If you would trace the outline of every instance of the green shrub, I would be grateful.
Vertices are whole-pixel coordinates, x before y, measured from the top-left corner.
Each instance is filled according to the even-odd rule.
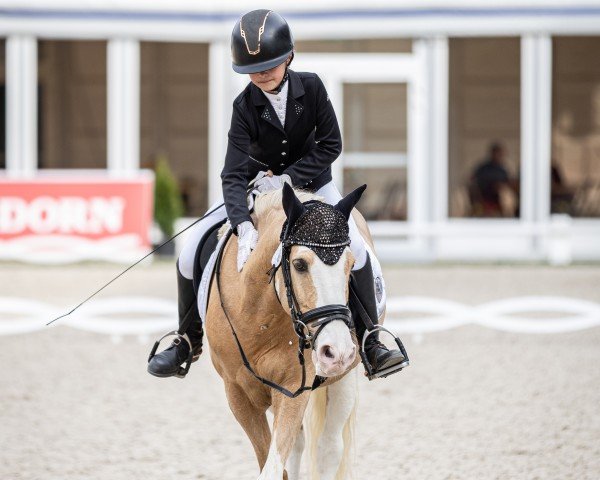
[[[169,237],[173,235],[174,231],[174,224],[177,219],[182,216],[184,212],[184,208],[178,184],[170,168],[166,155],[159,155],[156,162],[155,171],[155,191],[154,218],[157,223],[165,235]]]

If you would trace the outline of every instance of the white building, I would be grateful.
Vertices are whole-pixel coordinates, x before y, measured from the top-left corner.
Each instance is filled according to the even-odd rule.
[[[380,255],[386,260],[409,261],[460,260],[584,261],[600,259],[600,2],[582,0],[470,1],[391,0],[386,2],[266,1],[255,5],[240,1],[136,1],[0,0],[0,33],[7,53],[0,68],[6,91],[6,142],[0,154],[0,166],[11,179],[41,175],[47,170],[105,169],[116,178],[131,174],[165,153],[184,187],[189,214],[198,215],[218,197],[232,101],[248,80],[233,73],[230,66],[229,39],[235,19],[250,8],[274,8],[289,20],[298,46],[292,69],[316,71],[325,82],[344,134],[344,155],[334,164],[337,184],[347,190],[365,181],[370,186],[360,208],[370,220]],[[491,142],[500,142],[506,151],[506,168],[517,187],[501,193],[503,218],[481,218],[469,179]]]

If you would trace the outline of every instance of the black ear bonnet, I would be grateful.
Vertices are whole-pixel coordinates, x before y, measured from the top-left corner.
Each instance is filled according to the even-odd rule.
[[[333,265],[338,262],[346,246],[350,245],[348,220],[351,210],[359,199],[366,186],[361,187],[342,199],[338,204],[334,206],[320,201],[312,200],[303,204],[298,199],[290,186],[285,184],[283,195],[283,204],[287,219],[283,226],[280,239],[284,247],[289,247],[293,245],[303,245],[314,251],[321,260],[328,265]]]

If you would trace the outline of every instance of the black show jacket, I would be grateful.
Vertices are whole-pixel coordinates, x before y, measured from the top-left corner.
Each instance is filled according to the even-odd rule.
[[[250,181],[261,171],[272,170],[275,175],[286,174],[290,176],[293,186],[315,191],[332,180],[330,164],[341,154],[342,144],[339,127],[333,107],[322,82],[316,74],[295,72],[290,70],[285,122],[285,129],[281,124],[270,102],[259,88],[250,83],[234,101],[231,126],[228,136],[228,145],[224,167],[221,174],[223,192],[227,214],[233,228],[245,221],[251,221],[246,200],[246,190]]]

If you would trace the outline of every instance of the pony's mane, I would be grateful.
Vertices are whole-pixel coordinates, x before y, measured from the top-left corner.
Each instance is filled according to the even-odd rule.
[[[263,193],[258,195],[255,199],[255,203],[254,207],[256,215],[260,217],[265,214],[273,210],[282,210],[282,195],[283,189],[278,189]],[[302,203],[310,200],[316,200],[323,201],[323,197],[304,190],[295,190],[295,194]]]

